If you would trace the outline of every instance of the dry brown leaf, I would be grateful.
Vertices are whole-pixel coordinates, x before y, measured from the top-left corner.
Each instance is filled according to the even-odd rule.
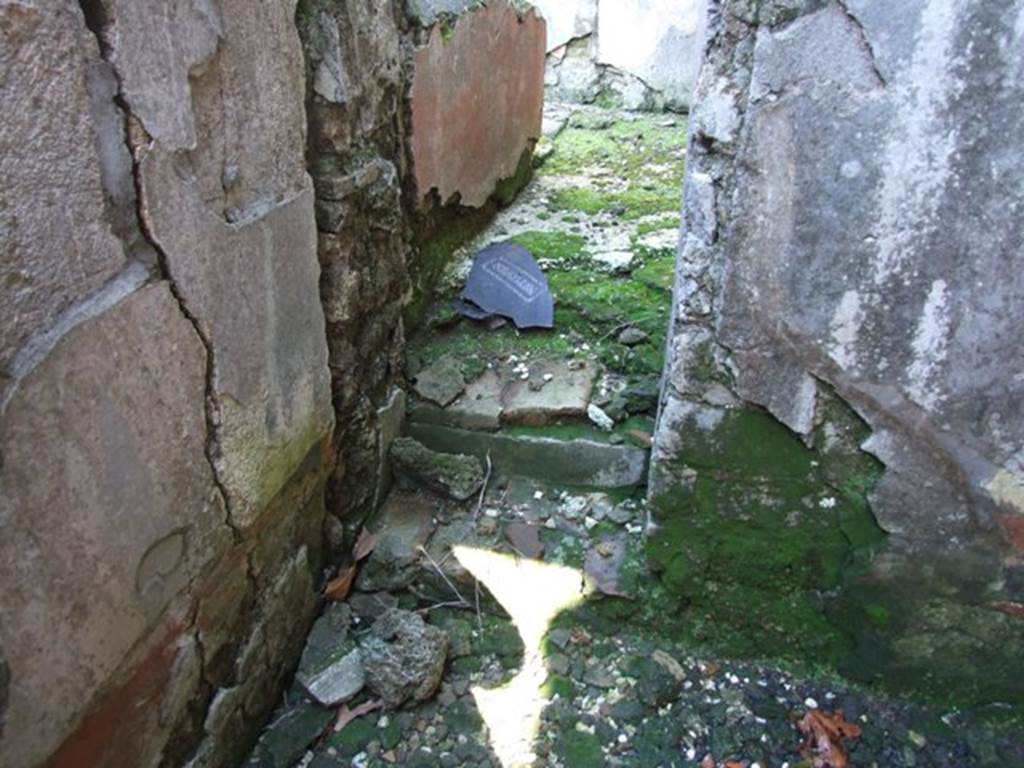
[[[591,643],[592,639],[591,635],[584,629],[580,627],[576,627],[571,630],[570,637],[571,642],[576,645],[588,645]]]
[[[1024,604],[1009,602],[998,602],[991,605],[994,609],[1007,615],[1022,618],[1024,618]]]
[[[356,572],[356,566],[354,565],[339,572],[338,576],[326,584],[324,591],[324,597],[335,602],[343,602],[348,596],[353,584]]]
[[[360,532],[354,548],[353,555],[354,561],[358,563],[370,555],[374,550],[378,542],[379,538],[378,534],[371,533],[367,528],[363,528]]]
[[[345,703],[339,707],[336,720],[334,726],[334,731],[339,732],[354,720],[383,706],[381,701],[368,701],[351,710]]]
[[[746,766],[742,763],[734,761],[727,761],[725,764],[725,768],[746,768]]]
[[[814,768],[849,768],[849,757],[843,742],[859,738],[862,732],[859,726],[847,721],[842,711],[832,714],[811,709],[798,724],[798,729],[807,737],[800,751],[804,758],[810,760]]]

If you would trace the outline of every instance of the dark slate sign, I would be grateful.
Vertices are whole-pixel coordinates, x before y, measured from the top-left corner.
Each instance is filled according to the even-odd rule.
[[[528,250],[521,246],[507,242],[489,246],[480,252],[476,257],[462,298],[478,307],[489,315],[501,315],[511,318],[518,328],[552,328],[554,320],[554,303],[546,277]]]

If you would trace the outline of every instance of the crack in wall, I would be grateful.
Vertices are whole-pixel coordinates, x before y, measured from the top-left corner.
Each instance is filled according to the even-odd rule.
[[[102,59],[110,65],[111,72],[117,83],[117,91],[113,101],[122,118],[123,139],[132,160],[131,172],[135,195],[135,222],[142,240],[156,253],[160,275],[164,279],[182,314],[192,327],[205,350],[206,370],[205,374],[206,394],[204,408],[206,423],[205,455],[210,466],[214,484],[225,510],[225,522],[237,544],[243,541],[242,533],[234,523],[232,511],[231,497],[218,471],[219,429],[219,405],[215,397],[216,363],[213,344],[198,319],[189,309],[172,277],[167,254],[154,234],[144,204],[144,191],[141,166],[147,148],[152,145],[152,140],[124,97],[121,75],[110,60],[112,49],[105,33],[110,21],[102,0],[79,0],[87,26],[96,38]]]
[[[873,46],[865,28],[859,19],[849,7],[848,0],[835,0],[836,3],[857,30],[859,41],[867,54],[870,62],[872,71],[881,87],[886,87],[888,84],[887,79],[879,67],[878,60]]]
[[[134,216],[139,238],[152,249],[156,256],[156,266],[184,318],[188,321],[204,349],[205,371],[204,411],[206,430],[204,445],[204,456],[210,468],[214,491],[224,511],[223,522],[230,532],[234,545],[243,548],[246,580],[252,593],[256,594],[258,587],[251,548],[247,547],[243,533],[234,521],[231,496],[218,470],[219,432],[219,405],[215,397],[216,363],[213,342],[203,330],[200,322],[189,309],[171,275],[167,254],[153,233],[144,204],[144,195],[141,165],[147,147],[152,146],[152,141],[124,98],[120,74],[110,60],[112,49],[105,35],[109,19],[101,0],[80,0],[80,5],[89,29],[97,39],[101,57],[109,66],[117,85],[117,90],[113,97],[114,106],[121,118],[124,143],[131,159],[131,179],[134,189]],[[205,654],[194,614],[190,626],[194,627],[201,660],[202,679],[207,686],[216,688],[208,678]]]

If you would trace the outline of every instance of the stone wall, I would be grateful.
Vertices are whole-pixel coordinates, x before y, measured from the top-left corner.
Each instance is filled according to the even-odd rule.
[[[409,93],[416,50],[431,33],[398,2],[303,0],[186,0],[169,4],[160,0],[0,0],[0,90],[8,115],[0,129],[0,230],[7,250],[0,274],[0,767],[237,765],[288,680],[314,614],[324,565],[344,553],[344,521],[372,513],[384,488],[383,455],[405,409],[397,382],[404,340],[402,309],[412,298],[410,274],[422,253],[413,241],[422,213],[412,170]],[[489,146],[478,163],[506,167]],[[542,50],[525,72],[540,80]]]
[[[0,6],[5,105],[11,110],[2,128],[4,266],[0,499],[0,644],[9,667],[0,766],[178,764],[201,743],[196,765],[229,763],[272,705],[313,611],[321,550],[322,486],[331,463],[332,414],[323,312],[316,296],[318,277],[312,186],[305,170],[303,74],[291,3],[278,2],[259,9],[246,2],[180,3],[98,0],[78,6],[41,0],[5,0]]]
[[[712,616],[723,627],[760,627],[746,653],[793,653],[833,662],[850,675],[945,699],[1024,702],[1024,677],[1011,674],[1024,654],[1024,428],[1021,336],[1024,289],[1019,251],[1024,176],[1015,147],[1024,127],[1024,13],[1012,2],[831,0],[721,1],[712,5],[710,39],[694,110],[669,362],[654,452],[652,495],[656,508],[652,552],[666,579],[696,615]],[[729,647],[727,636],[703,639]]]
[[[614,103],[633,109],[686,111],[690,104],[700,64],[708,2],[704,0],[538,0],[534,3],[541,11],[549,24],[547,78],[549,93],[561,101]]]
[[[409,285],[407,262],[411,260],[411,212],[403,197],[409,178],[406,151],[408,132],[405,104],[408,75],[404,64],[405,20],[401,3],[364,0],[340,3],[329,0],[299,0],[297,19],[306,57],[306,94],[309,118],[308,158],[316,189],[316,217],[321,268],[320,292],[327,322],[333,400],[337,416],[335,444],[340,447],[329,487],[328,537],[336,549],[344,543],[343,521],[360,520],[374,510],[386,447],[380,442],[381,428],[391,412],[402,409],[393,387],[399,375],[404,334],[401,309]]]
[[[415,2],[299,0],[297,20],[306,55],[309,126],[308,158],[316,189],[322,298],[327,320],[339,456],[328,489],[328,536],[336,547],[344,541],[343,525],[357,523],[374,511],[387,480],[384,457],[404,413],[404,399],[399,389],[406,323],[419,320],[419,309],[455,248],[494,214],[497,196],[513,195],[525,181],[521,168],[530,169],[530,155],[540,135],[543,101],[544,24],[532,13],[521,14],[506,0],[482,6],[470,0],[422,0]]]

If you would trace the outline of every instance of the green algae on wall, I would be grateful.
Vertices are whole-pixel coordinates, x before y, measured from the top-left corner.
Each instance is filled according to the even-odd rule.
[[[1024,702],[1024,679],[991,661],[994,648],[1000,658],[1024,659],[1024,621],[993,609],[992,553],[977,549],[920,563],[896,552],[871,512],[870,497],[884,466],[857,448],[868,436],[867,427],[833,394],[827,397],[809,446],[765,412],[751,409],[717,410],[695,407],[691,428],[682,431],[679,457],[669,469],[675,481],[652,501],[652,518],[658,527],[647,547],[663,591],[654,594],[655,601],[684,608],[675,630],[688,641],[726,656],[787,659],[825,665],[849,678],[944,705],[976,705],[1000,701],[1018,705]]]
[[[861,550],[879,545],[885,537],[872,516],[866,497],[882,472],[879,463],[856,448],[864,437],[864,426],[830,405],[831,416],[817,429],[811,448],[764,411],[749,409],[699,411],[682,438],[682,448],[673,469],[677,482],[652,501],[652,517],[658,528],[649,543],[649,554],[665,588],[682,599],[688,607],[684,631],[695,641],[729,655],[802,658],[837,665],[853,648],[847,632],[828,618],[823,608],[831,592],[841,586],[844,570]]]

